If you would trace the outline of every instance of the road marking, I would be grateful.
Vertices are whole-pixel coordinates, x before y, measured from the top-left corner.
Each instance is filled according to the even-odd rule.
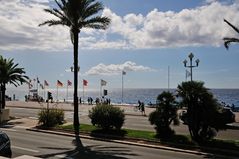
[[[1,130],[8,131],[16,132],[18,130],[7,128],[0,128]]]
[[[28,117],[29,119],[33,119],[38,120],[38,117]]]
[[[26,127],[28,126],[15,126],[15,128],[25,129],[30,128],[30,126]]]
[[[55,155],[55,157],[60,158],[66,158],[66,155],[64,154],[62,155]]]
[[[15,146],[12,145],[11,147],[15,149],[18,149],[26,151],[38,153],[40,151],[36,150],[27,148]]]

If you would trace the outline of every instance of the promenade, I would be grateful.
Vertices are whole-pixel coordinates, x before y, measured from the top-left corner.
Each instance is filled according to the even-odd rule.
[[[24,108],[39,109],[43,108],[47,108],[47,103],[30,102],[16,101],[7,101],[6,103],[6,107]],[[73,111],[74,109],[74,107],[72,103],[64,103],[61,102],[57,103],[49,103],[49,108],[54,108],[56,107],[62,109],[66,111]],[[119,107],[124,110],[126,115],[141,115],[141,112],[139,111],[135,111],[133,105],[113,105]],[[87,113],[96,105],[80,104],[79,104],[79,111],[82,112]],[[145,112],[147,115],[151,113],[151,112],[155,110],[155,108],[153,108],[145,107]]]
[[[43,108],[47,108],[47,103],[30,102],[16,101],[7,101],[6,103],[6,107],[24,108],[39,109]],[[72,103],[64,103],[58,102],[60,103],[49,103],[49,108],[53,108],[56,107],[62,109],[66,111],[73,111],[74,109],[74,107]],[[126,115],[142,115],[140,111],[135,111],[133,105],[113,105],[119,107],[124,110]],[[96,105],[80,104],[79,104],[79,111],[82,112],[87,113]],[[146,106],[145,108],[145,112],[147,116],[153,111],[155,110],[155,108],[151,108]],[[235,122],[239,127],[239,112],[234,112],[236,117],[236,122]]]

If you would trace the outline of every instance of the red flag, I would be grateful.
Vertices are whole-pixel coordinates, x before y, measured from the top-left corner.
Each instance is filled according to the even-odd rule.
[[[69,80],[68,79],[67,84],[68,86],[72,86],[72,82]]]
[[[44,79],[44,84],[45,86],[49,86],[48,82],[45,80]]]
[[[63,83],[58,80],[57,81],[57,86],[62,87],[63,87]]]
[[[83,79],[83,86],[87,86],[88,85],[88,81]]]

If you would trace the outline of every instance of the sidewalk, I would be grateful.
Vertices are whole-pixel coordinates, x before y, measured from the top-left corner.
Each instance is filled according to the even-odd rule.
[[[30,102],[16,101],[7,101],[6,103],[6,107],[8,108],[12,107],[19,108],[39,109],[43,108],[47,108],[47,103]],[[74,107],[72,103],[62,103],[58,102],[60,103],[49,103],[49,108],[53,108],[56,107],[62,109],[66,111],[73,111],[74,109]],[[113,105],[119,107],[124,110],[126,115],[137,115],[141,116],[143,114],[139,111],[135,111],[133,105]],[[79,104],[79,111],[82,112],[88,113],[95,105],[81,104]],[[145,111],[146,115],[148,115],[153,111],[156,109],[154,108],[145,107]]]

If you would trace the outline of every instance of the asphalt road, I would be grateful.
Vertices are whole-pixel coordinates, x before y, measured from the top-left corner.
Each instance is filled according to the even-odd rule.
[[[135,146],[110,142],[106,142],[84,139],[80,139],[81,143],[76,147],[74,143],[75,138],[71,137],[35,132],[25,130],[21,128],[14,127],[12,128],[0,128],[8,134],[11,140],[13,155],[15,157],[22,155],[29,155],[44,158],[49,158],[54,159],[63,158],[94,159],[143,159],[147,158],[154,159],[191,159],[198,159],[209,158],[219,159],[226,158],[231,159],[231,157],[222,157],[210,155],[196,155],[185,153],[164,150],[158,149]]]
[[[138,116],[132,115],[126,115],[126,119],[125,121],[124,128],[127,128],[141,130],[155,131],[153,126],[149,124],[148,117],[142,116],[140,115],[140,111]],[[38,109],[20,108],[12,108],[14,107],[10,108],[10,115],[18,117],[24,117],[28,118],[37,119],[37,114],[39,111]],[[220,131],[219,132],[217,136],[217,138],[223,139],[234,140],[239,140],[239,128],[237,129],[231,129]],[[179,125],[181,126],[172,126],[172,127],[178,135],[179,134],[189,135],[188,129],[186,125],[182,124]],[[80,117],[80,121],[81,123],[90,124],[90,120],[88,117],[88,112],[86,111],[80,111],[79,113]],[[73,120],[73,111],[65,111],[65,118],[68,122],[72,122]]]

